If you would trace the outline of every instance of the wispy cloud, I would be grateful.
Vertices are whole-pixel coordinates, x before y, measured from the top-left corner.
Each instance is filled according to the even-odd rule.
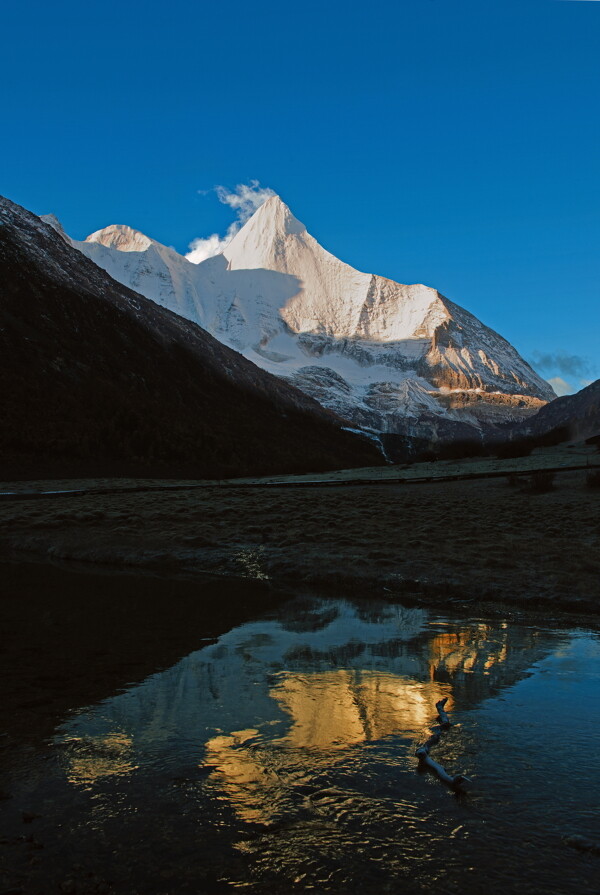
[[[184,256],[190,261],[197,264],[222,252],[243,225],[266,200],[276,194],[272,189],[261,187],[259,181],[253,180],[248,184],[238,184],[233,191],[221,185],[217,186],[212,191],[198,191],[203,195],[213,191],[217,194],[219,201],[235,210],[236,214],[236,219],[228,228],[224,237],[214,233],[208,237],[194,239],[189,246],[189,252]]]
[[[539,371],[543,373],[558,373],[563,376],[580,378],[586,375],[589,371],[589,364],[586,358],[576,355],[571,355],[564,352],[541,352],[537,351],[533,352],[531,361],[533,366]]]

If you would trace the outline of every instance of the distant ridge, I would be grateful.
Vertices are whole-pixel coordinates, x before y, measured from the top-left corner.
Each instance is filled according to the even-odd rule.
[[[555,429],[565,429],[571,438],[586,438],[600,434],[600,379],[595,381],[575,394],[561,397],[541,409],[518,428],[523,434],[542,435]]]

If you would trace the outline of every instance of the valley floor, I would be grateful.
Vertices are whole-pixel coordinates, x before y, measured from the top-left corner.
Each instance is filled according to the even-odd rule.
[[[277,586],[343,593],[373,594],[438,603],[502,602],[533,610],[559,607],[586,614],[600,610],[600,489],[587,487],[586,470],[568,470],[587,461],[596,465],[600,459],[589,447],[572,448],[568,463],[564,448],[516,460],[455,462],[456,476],[482,472],[481,463],[495,464],[495,471],[561,466],[551,491],[536,494],[523,488],[524,479],[510,482],[507,477],[447,480],[450,464],[419,464],[408,469],[360,470],[337,476],[363,479],[369,471],[380,481],[364,484],[294,488],[263,487],[239,488],[233,483],[194,483],[182,490],[111,492],[114,488],[172,486],[172,482],[115,481],[4,483],[0,491],[86,487],[96,489],[82,495],[30,500],[0,500],[0,559],[84,562],[87,568],[116,568],[170,577],[192,577],[206,573],[263,580]],[[432,481],[400,484],[380,480],[400,475]]]

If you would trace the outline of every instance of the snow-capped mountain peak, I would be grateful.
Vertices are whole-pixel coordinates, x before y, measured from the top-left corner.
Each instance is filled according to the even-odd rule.
[[[98,243],[103,245],[108,248],[112,248],[124,252],[136,252],[145,251],[155,242],[142,233],[126,225],[110,225],[89,235],[85,241],[89,243]]]
[[[264,369],[285,378],[355,424],[381,431],[400,432],[436,438],[451,424],[453,438],[480,432],[482,424],[516,418],[530,413],[555,396],[550,388],[503,338],[433,288],[420,284],[407,285],[353,269],[322,247],[278,195],[264,202],[219,255],[197,264],[129,227],[113,225],[73,244],[116,279],[196,323]]]
[[[298,293],[281,308],[281,316],[294,332],[325,333],[336,338],[365,339],[386,343],[416,338],[431,338],[435,327],[448,318],[449,314],[437,291],[421,284],[404,286],[384,278],[358,271],[338,259],[320,245],[277,195],[264,203],[238,233],[224,251],[231,270],[240,270],[261,268],[295,276],[300,280]]]
[[[266,200],[256,211],[236,235],[225,251],[227,257],[257,250],[260,255],[270,243],[276,242],[290,235],[302,234],[306,231],[304,224],[299,221],[279,196],[275,195]]]

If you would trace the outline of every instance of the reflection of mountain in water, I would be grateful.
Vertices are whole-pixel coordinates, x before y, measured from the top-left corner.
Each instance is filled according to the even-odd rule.
[[[246,624],[227,633],[217,642],[187,657],[171,668],[65,724],[60,740],[66,749],[69,778],[86,785],[105,775],[131,773],[134,767],[149,774],[205,762],[219,769],[210,779],[226,793],[244,820],[264,820],[273,815],[285,789],[309,779],[316,768],[328,766],[342,750],[393,735],[409,741],[422,735],[435,716],[434,703],[443,696],[451,696],[450,708],[466,710],[522,678],[556,643],[556,635],[500,622],[457,622],[430,618],[424,610],[379,604],[360,608],[342,601],[295,603],[283,608],[280,617]]]

